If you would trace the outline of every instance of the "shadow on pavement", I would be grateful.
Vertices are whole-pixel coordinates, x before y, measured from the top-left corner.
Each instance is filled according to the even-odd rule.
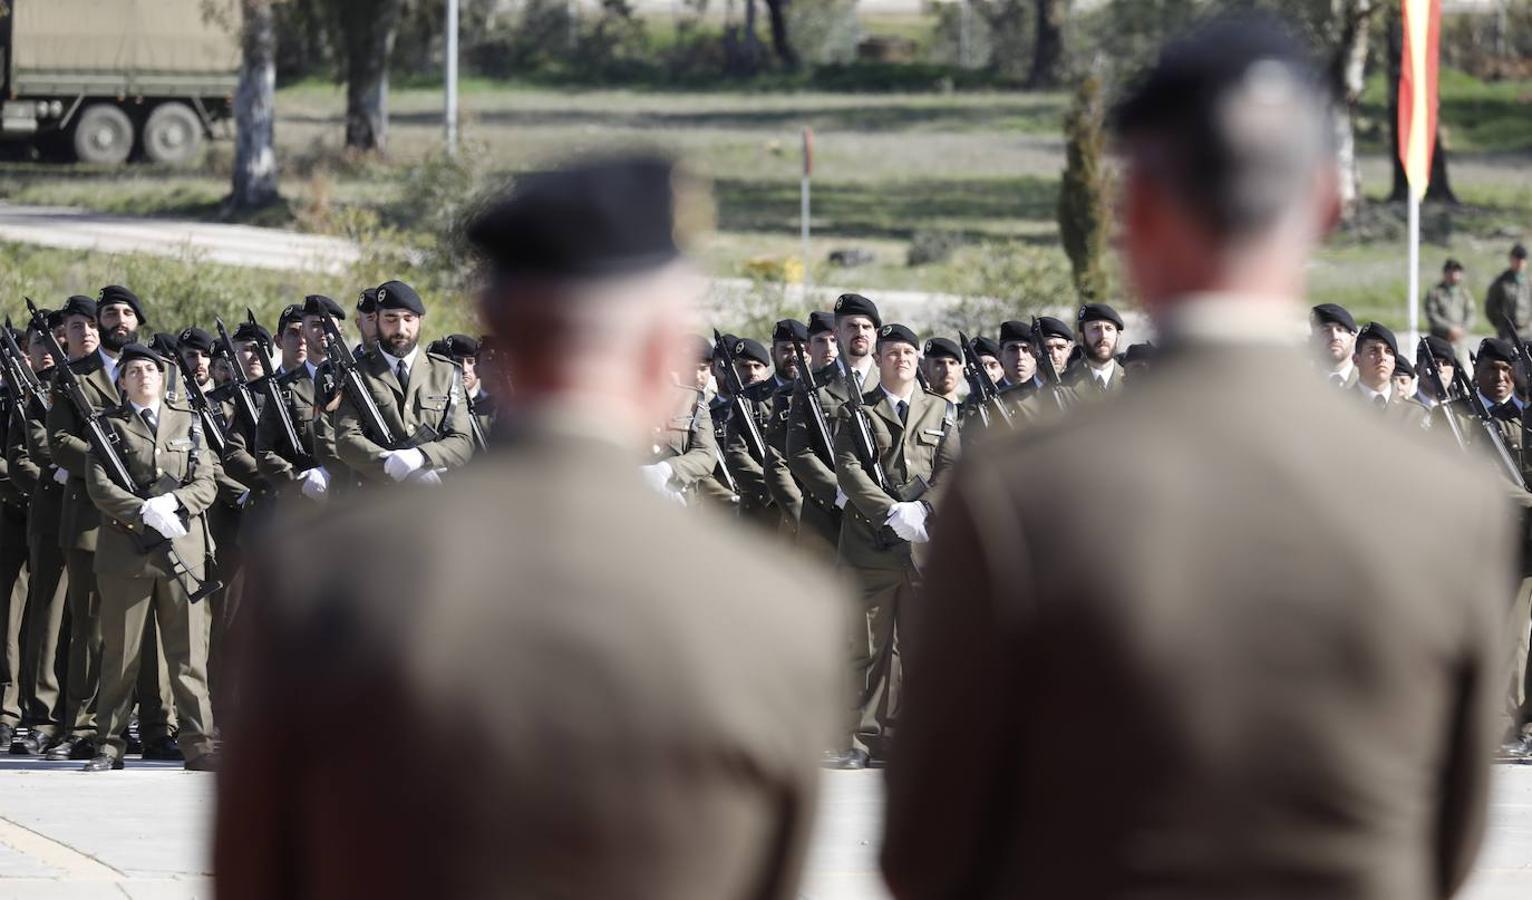
[[[52,761],[36,757],[0,756],[0,772],[29,771],[57,771],[66,772],[79,771],[85,762],[77,760]],[[130,755],[125,760],[125,770],[181,770],[184,764],[179,761],[142,761],[138,757]]]

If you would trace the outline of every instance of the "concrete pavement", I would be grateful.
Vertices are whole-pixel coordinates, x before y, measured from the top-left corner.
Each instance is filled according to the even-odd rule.
[[[176,764],[131,762],[124,772],[91,774],[78,773],[79,762],[57,763],[0,756],[0,900],[86,900],[127,897],[136,900],[186,900],[212,897],[207,832],[213,809],[213,776],[186,772]],[[827,772],[820,817],[802,896],[816,900],[887,900],[877,870],[877,855],[883,803],[880,772]],[[1532,766],[1497,767],[1491,833],[1474,879],[1463,900],[1521,900],[1532,895]]]

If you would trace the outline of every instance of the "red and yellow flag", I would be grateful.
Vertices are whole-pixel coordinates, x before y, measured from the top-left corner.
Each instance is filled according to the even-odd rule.
[[[1438,52],[1441,0],[1402,0],[1403,26],[1403,44],[1398,102],[1398,126],[1400,159],[1413,195],[1418,199],[1424,195],[1429,181],[1438,109]]]

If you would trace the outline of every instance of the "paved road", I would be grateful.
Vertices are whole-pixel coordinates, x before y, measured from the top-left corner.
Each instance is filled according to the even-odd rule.
[[[55,763],[0,757],[0,900],[125,897],[135,900],[185,900],[211,897],[206,832],[213,807],[213,776],[186,772],[173,764],[132,764],[125,772],[88,775],[74,771],[80,763]],[[881,775],[876,772],[826,773],[824,802],[803,895],[814,900],[887,900],[875,867],[882,806]],[[1524,900],[1532,895],[1532,766],[1498,768],[1491,837],[1465,900]]]

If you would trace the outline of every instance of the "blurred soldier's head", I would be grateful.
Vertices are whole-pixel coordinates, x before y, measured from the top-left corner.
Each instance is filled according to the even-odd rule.
[[[1464,267],[1458,260],[1449,258],[1445,263],[1443,269],[1443,282],[1448,285],[1457,285],[1463,280]]]
[[[1033,378],[1037,373],[1038,359],[1032,354],[1030,325],[1017,321],[1008,321],[1001,324],[999,341],[1000,361],[1005,377],[1013,384],[1025,383]]]
[[[1167,45],[1157,61],[1125,96],[1113,115],[1114,132],[1125,163],[1123,207],[1125,256],[1129,275],[1150,314],[1163,314],[1180,299],[1223,294],[1266,299],[1296,298],[1304,293],[1304,264],[1312,247],[1338,218],[1337,170],[1332,150],[1327,91],[1306,47],[1276,17],[1245,15],[1218,18]]]
[[[1522,244],[1518,243],[1512,247],[1509,256],[1509,266],[1512,271],[1518,273],[1522,272],[1526,266],[1528,255],[1528,249]]]
[[[706,285],[683,255],[682,244],[706,225],[710,215],[706,192],[671,161],[660,157],[623,157],[584,161],[559,170],[529,175],[472,221],[466,235],[485,260],[487,279],[480,296],[481,313],[506,361],[500,368],[515,372],[514,404],[529,411],[554,406],[598,415],[603,426],[624,439],[639,440],[671,412],[674,374],[695,366],[695,311]]]

